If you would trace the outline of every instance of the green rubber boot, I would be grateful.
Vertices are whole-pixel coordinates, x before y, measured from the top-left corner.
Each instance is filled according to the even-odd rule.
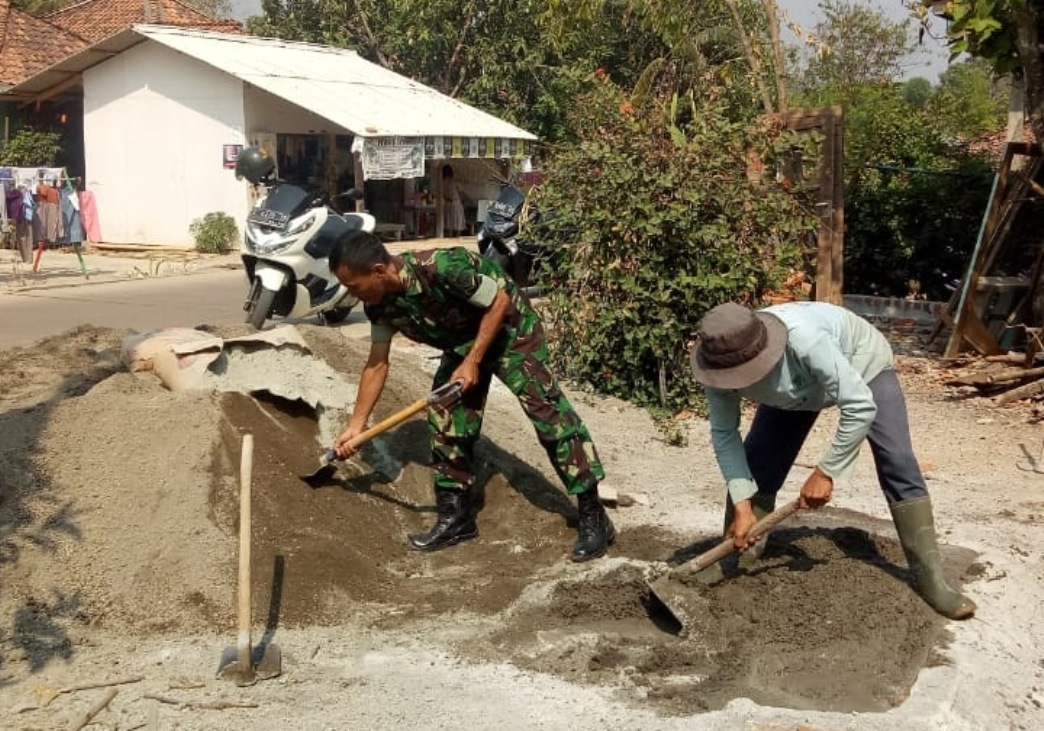
[[[948,618],[958,620],[972,617],[977,607],[972,601],[949,586],[943,573],[941,556],[936,538],[931,501],[929,495],[896,503],[891,508],[892,516],[918,591],[928,604],[940,614]]]

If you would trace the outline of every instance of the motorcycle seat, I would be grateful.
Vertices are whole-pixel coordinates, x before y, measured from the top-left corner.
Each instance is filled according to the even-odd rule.
[[[342,215],[330,215],[312,240],[306,244],[305,251],[314,258],[319,259],[328,257],[334,245],[340,236],[347,232],[361,230],[364,225],[364,219],[351,213]]]

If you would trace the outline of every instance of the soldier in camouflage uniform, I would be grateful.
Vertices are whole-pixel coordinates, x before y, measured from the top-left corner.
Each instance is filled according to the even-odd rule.
[[[333,447],[341,459],[353,455],[349,440],[362,431],[386,383],[391,338],[397,331],[412,339],[444,350],[433,384],[434,389],[454,380],[462,383],[462,398],[449,408],[435,407],[429,410],[435,493],[439,517],[430,531],[409,536],[411,546],[418,550],[437,550],[478,535],[469,495],[474,482],[474,448],[480,433],[485,403],[494,374],[516,395],[569,494],[577,495],[579,510],[579,535],[571,556],[577,562],[602,556],[615,538],[614,528],[598,498],[597,484],[605,476],[591,437],[547,367],[548,353],[540,318],[516,286],[495,264],[463,248],[420,251],[393,258],[377,238],[366,232],[348,232],[337,241],[330,256],[330,266],[341,282],[364,303],[371,325],[371,350],[360,380],[358,399],[348,426]]]

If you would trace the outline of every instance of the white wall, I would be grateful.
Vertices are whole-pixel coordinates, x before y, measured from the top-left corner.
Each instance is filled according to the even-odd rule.
[[[244,114],[248,135],[264,132],[286,134],[320,134],[325,133],[350,134],[346,130],[319,116],[254,86],[246,83],[244,91]]]
[[[222,211],[234,216],[241,232],[247,205],[247,185],[222,166],[222,144],[244,144],[244,94],[242,82],[207,65],[177,53],[148,40],[84,72],[84,138],[87,187],[95,192],[103,242],[193,246],[189,225],[195,219],[211,211]]]

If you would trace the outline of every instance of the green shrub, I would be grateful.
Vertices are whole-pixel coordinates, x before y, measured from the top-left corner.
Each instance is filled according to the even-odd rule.
[[[56,165],[57,158],[61,150],[60,137],[59,133],[37,131],[31,128],[23,128],[16,133],[14,137],[9,140],[0,153],[0,165],[19,167],[31,167],[36,166],[51,167]]]
[[[910,290],[910,281],[919,281],[919,290],[931,300],[946,300],[951,296],[946,284],[962,277],[973,248],[988,200],[995,161],[978,158],[955,146],[942,136],[939,115],[929,109],[917,109],[907,102],[899,85],[855,89],[845,120],[846,155],[845,216],[845,289],[848,293],[904,297]]]
[[[711,99],[680,104],[676,98],[630,102],[608,81],[589,96],[577,100],[575,118],[583,143],[557,152],[549,161],[546,184],[534,194],[541,210],[551,212],[538,232],[552,247],[555,265],[546,269],[544,288],[550,293],[545,307],[558,371],[597,390],[642,404],[675,411],[694,405],[697,393],[687,358],[702,315],[713,306],[731,300],[757,305],[765,291],[778,285],[788,273],[805,268],[806,247],[818,222],[813,208],[790,190],[800,188],[799,182],[747,175],[750,161],[760,158],[770,172],[802,141],[766,122],[755,128],[729,118],[723,102]],[[805,170],[815,173],[815,164],[805,153]],[[680,106],[689,120],[680,122]]]
[[[201,218],[194,220],[190,226],[190,232],[194,239],[197,250],[207,253],[221,253],[230,249],[234,246],[238,238],[238,230],[233,218],[224,212],[209,212]]]

